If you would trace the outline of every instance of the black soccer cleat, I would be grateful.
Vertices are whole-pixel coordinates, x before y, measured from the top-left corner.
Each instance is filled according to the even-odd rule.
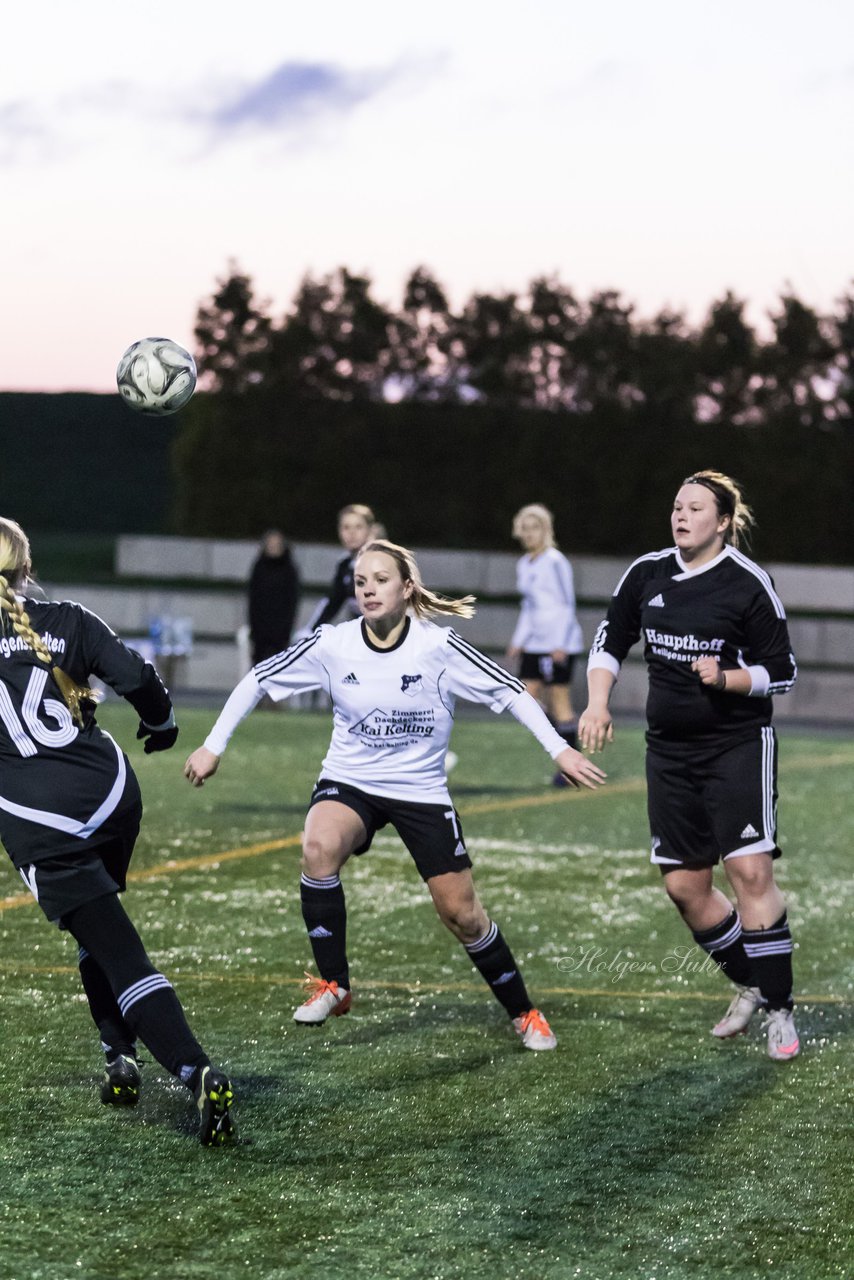
[[[103,1104],[121,1107],[129,1107],[136,1106],[139,1100],[141,1080],[139,1066],[135,1058],[129,1055],[118,1055],[114,1060],[106,1064],[101,1090],[101,1100]]]
[[[234,1099],[234,1092],[228,1076],[218,1068],[209,1065],[202,1068],[195,1094],[200,1117],[199,1138],[203,1146],[222,1146],[234,1144],[237,1140],[237,1129],[230,1112]]]

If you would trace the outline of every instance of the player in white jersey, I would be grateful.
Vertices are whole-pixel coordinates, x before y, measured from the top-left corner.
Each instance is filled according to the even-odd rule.
[[[583,649],[583,635],[577,618],[572,566],[555,545],[552,513],[542,504],[531,504],[519,509],[513,520],[513,535],[523,546],[525,553],[517,563],[517,588],[522,597],[520,615],[508,649],[508,660],[519,660],[519,673],[528,691],[542,703],[561,736],[574,748],[577,744],[577,727],[571,701],[570,687],[575,658]],[[554,779],[555,785],[566,785],[559,772]]]
[[[170,981],[154,967],[117,895],[123,891],[142,815],[140,787],[125,753],[96,723],[95,702],[87,680],[95,674],[132,705],[141,718],[137,737],[145,740],[145,753],[172,748],[178,735],[169,695],[153,667],[125,645],[100,619],[72,601],[48,602],[26,598],[31,569],[29,541],[16,522],[0,518],[0,840],[46,917],[75,938],[82,984],[106,1059],[100,1100],[111,1106],[134,1106],[140,1097],[140,1074],[136,1054],[137,1036],[164,1067],[193,1090],[200,1115],[199,1140],[214,1147],[234,1141],[236,1135],[229,1111],[234,1094],[227,1076],[211,1064],[190,1028]]]
[[[665,888],[698,942],[738,988],[725,1015],[712,1030],[717,1038],[728,1038],[744,1031],[757,1008],[766,1009],[768,1055],[779,1062],[793,1059],[800,1049],[792,1014],[792,940],[783,896],[774,879],[773,860],[780,856],[776,838],[776,737],[771,723],[773,695],[786,694],[797,677],[783,606],[768,575],[738,549],[739,537],[753,520],[736,483],[719,472],[701,471],[685,479],[675,498],[671,520],[675,546],[638,558],[623,575],[592,646],[588,667],[589,704],[578,725],[586,749],[598,750],[614,737],[608,699],[629,649],[643,635],[649,676],[647,751],[648,804],[653,860],[665,877]],[[737,906],[713,884],[713,868],[721,859]]]
[[[509,1015],[526,1049],[552,1049],[557,1042],[545,1018],[533,1005],[512,954],[495,923],[488,918],[475,890],[460,821],[448,792],[444,764],[457,696],[510,712],[534,734],[572,784],[596,788],[606,777],[594,764],[564,742],[520,682],[453,631],[429,622],[430,615],[472,616],[472,597],[448,601],[425,589],[411,552],[385,541],[372,541],[361,551],[355,566],[356,599],[363,618],[321,630],[252,670],[235,689],[205,743],[188,758],[184,773],[197,786],[214,773],[233,731],[265,694],[277,700],[314,688],[323,687],[332,698],[335,727],[305,823],[301,885],[302,910],[319,974],[310,997],[294,1014],[297,1023],[316,1025],[349,1009],[351,997],[346,947],[346,906],[339,874],[349,856],[366,852],[376,831],[389,823],[397,830],[426,882],[440,918],[460,942]]]

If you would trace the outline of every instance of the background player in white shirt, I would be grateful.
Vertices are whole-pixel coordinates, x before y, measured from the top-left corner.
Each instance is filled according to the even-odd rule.
[[[571,701],[570,687],[575,656],[583,651],[583,635],[577,618],[572,568],[568,560],[555,546],[552,513],[542,504],[531,504],[519,509],[513,520],[513,537],[521,543],[526,553],[517,561],[517,588],[522,597],[520,615],[508,649],[508,660],[519,660],[519,673],[529,693],[542,703],[561,736],[574,748],[577,744],[577,728]],[[566,785],[561,773],[554,777],[555,785]]]
[[[189,757],[184,773],[197,787],[215,772],[232,732],[265,694],[277,700],[311,688],[324,687],[333,701],[334,730],[305,823],[301,885],[303,915],[320,976],[311,997],[294,1014],[296,1022],[315,1025],[350,1008],[350,985],[345,942],[346,908],[339,873],[350,856],[368,851],[374,832],[389,823],[397,830],[426,882],[440,918],[460,942],[509,1015],[526,1048],[551,1050],[557,1042],[546,1020],[532,1004],[515,961],[496,924],[489,920],[476,892],[459,819],[448,794],[444,763],[457,696],[510,712],[531,730],[572,784],[596,788],[606,777],[595,765],[565,743],[520,682],[454,632],[429,622],[430,615],[471,616],[473,597],[447,601],[425,589],[411,552],[385,541],[372,541],[361,551],[355,566],[356,599],[363,619],[322,629],[251,671],[235,689],[206,742]]]
[[[648,804],[654,862],[664,875],[666,889],[699,944],[738,987],[727,1011],[712,1033],[725,1039],[745,1030],[757,1007],[766,1007],[768,1056],[781,1062],[796,1057],[800,1046],[792,1015],[792,941],[783,896],[774,879],[773,860],[781,856],[776,840],[776,736],[771,724],[773,695],[786,694],[797,675],[783,606],[767,573],[737,549],[739,538],[753,522],[736,482],[719,472],[701,471],[685,479],[676,496],[670,518],[675,545],[638,558],[621,578],[592,646],[588,667],[589,703],[578,724],[583,747],[596,751],[614,737],[608,699],[630,647],[643,635],[649,678],[647,749]],[[721,859],[738,908],[713,884],[713,869]]]

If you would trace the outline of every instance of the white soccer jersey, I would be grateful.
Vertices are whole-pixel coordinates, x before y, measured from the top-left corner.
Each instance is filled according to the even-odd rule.
[[[490,706],[496,713],[506,709],[527,726],[554,758],[567,747],[520,681],[451,630],[410,616],[399,641],[390,650],[375,647],[362,620],[322,627],[312,635],[255,667],[234,690],[204,745],[220,756],[238,723],[265,694],[276,700],[323,687],[332,699],[334,722],[332,738],[321,768],[321,776],[353,785],[370,794],[424,803],[450,803],[444,766],[457,697]]]
[[[523,599],[519,618],[511,644],[525,652],[547,654],[562,650],[569,654],[579,654],[583,648],[582,630],[577,619],[572,567],[566,557],[553,546],[534,556],[523,555],[517,563],[517,587]]]

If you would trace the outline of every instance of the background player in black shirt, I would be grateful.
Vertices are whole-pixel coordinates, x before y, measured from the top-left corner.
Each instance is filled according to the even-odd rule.
[[[81,980],[107,1057],[101,1098],[104,1103],[130,1107],[138,1102],[140,1077],[136,1055],[137,1035],[161,1064],[194,1092],[200,1114],[200,1139],[204,1145],[224,1145],[236,1136],[229,1112],[234,1095],[228,1077],[213,1065],[192,1033],[170,982],[155,969],[117,895],[122,892],[142,813],[139,786],[125,754],[95,722],[94,697],[86,682],[94,674],[128,700],[141,717],[137,737],[145,740],[145,753],[173,747],[178,734],[169,695],[152,666],[125,646],[101,620],[74,602],[42,602],[22,596],[31,574],[30,542],[16,522],[0,518],[0,841],[49,920],[68,930],[78,943]]]
[[[357,554],[373,535],[376,524],[374,514],[370,507],[362,504],[349,504],[338,512],[338,537],[346,553],[338,562],[328,595],[319,602],[301,635],[308,635],[321,625],[333,622],[337,615],[346,607],[346,619],[358,616],[353,581],[353,570]]]
[[[772,695],[788,692],[797,676],[783,608],[769,576],[736,547],[753,520],[736,483],[721,473],[703,470],[687,478],[677,493],[672,512],[673,547],[638,558],[622,577],[592,646],[588,669],[589,704],[578,725],[581,745],[596,752],[614,738],[609,697],[629,648],[642,636],[649,675],[647,777],[653,860],[665,875],[665,887],[697,940],[738,988],[735,997],[712,1033],[722,1039],[744,1031],[758,1006],[767,1009],[768,1053],[775,1060],[791,1060],[800,1050],[792,1015],[792,943],[783,897],[773,877],[773,860],[781,855],[776,843],[776,737],[771,725]],[[713,884],[713,868],[721,857],[738,908]]]

